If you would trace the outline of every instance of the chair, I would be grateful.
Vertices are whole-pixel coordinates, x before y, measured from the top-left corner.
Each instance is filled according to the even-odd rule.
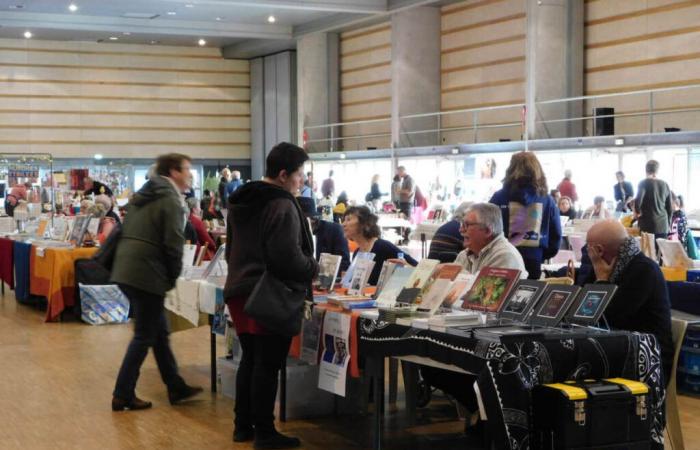
[[[684,450],[684,446],[677,399],[676,378],[677,369],[679,356],[688,322],[684,320],[672,318],[672,337],[674,348],[673,368],[671,374],[671,380],[667,383],[666,398],[666,433],[672,450]]]

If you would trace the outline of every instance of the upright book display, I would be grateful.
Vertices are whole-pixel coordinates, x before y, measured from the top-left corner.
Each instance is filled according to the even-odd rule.
[[[497,313],[500,309],[501,305],[506,298],[513,287],[520,277],[520,271],[513,269],[505,269],[490,267],[485,267],[480,271],[478,276],[471,288],[463,298],[462,308],[476,310],[491,313]]]

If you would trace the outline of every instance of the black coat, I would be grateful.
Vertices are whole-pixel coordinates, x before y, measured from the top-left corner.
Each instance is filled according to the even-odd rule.
[[[346,239],[341,225],[337,223],[320,220],[313,232],[316,237],[316,259],[319,259],[321,253],[327,253],[341,256],[340,272],[346,271],[350,264],[349,248],[347,239]]]
[[[292,287],[303,289],[310,288],[311,281],[319,268],[313,254],[313,241],[304,216],[296,200],[290,193],[275,185],[261,181],[244,184],[229,197],[228,212],[226,257],[228,264],[228,274],[224,291],[225,298],[249,296],[258,281],[266,270]]]

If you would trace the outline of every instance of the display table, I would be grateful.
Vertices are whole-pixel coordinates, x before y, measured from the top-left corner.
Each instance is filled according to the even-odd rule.
[[[19,241],[14,241],[13,251],[15,278],[15,296],[18,302],[23,303],[28,303],[30,296],[30,257],[32,248],[31,244]]]
[[[621,377],[644,382],[650,387],[651,396],[649,405],[652,416],[652,435],[658,448],[663,448],[663,431],[665,424],[665,388],[662,384],[660,353],[653,335],[625,332],[619,332],[587,338],[549,341],[523,341],[505,345],[426,330],[420,330],[364,318],[358,320],[359,352],[374,369],[376,378],[383,383],[385,357],[415,356],[428,358],[442,364],[453,366],[475,375],[486,414],[489,432],[495,440],[495,447],[501,449],[523,449],[528,447],[530,410],[530,391],[534,386],[545,383],[560,382],[572,379]],[[375,448],[381,447],[381,415],[377,415],[375,425]],[[381,390],[382,384],[376,384],[375,391]]]
[[[91,257],[97,252],[97,248],[46,248],[42,249],[33,246],[30,255],[30,294],[46,297],[47,303],[46,321],[49,322],[57,320],[66,307],[74,306],[75,294],[75,275],[74,264],[77,259],[87,259]]]
[[[4,282],[13,290],[15,285],[14,278],[14,241],[6,238],[0,238],[0,282]],[[3,291],[4,293],[4,286]]]

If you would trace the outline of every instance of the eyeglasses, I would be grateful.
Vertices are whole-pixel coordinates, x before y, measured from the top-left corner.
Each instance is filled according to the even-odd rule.
[[[462,222],[460,225],[460,229],[465,230],[466,230],[471,226],[481,226],[482,224],[478,222]]]

